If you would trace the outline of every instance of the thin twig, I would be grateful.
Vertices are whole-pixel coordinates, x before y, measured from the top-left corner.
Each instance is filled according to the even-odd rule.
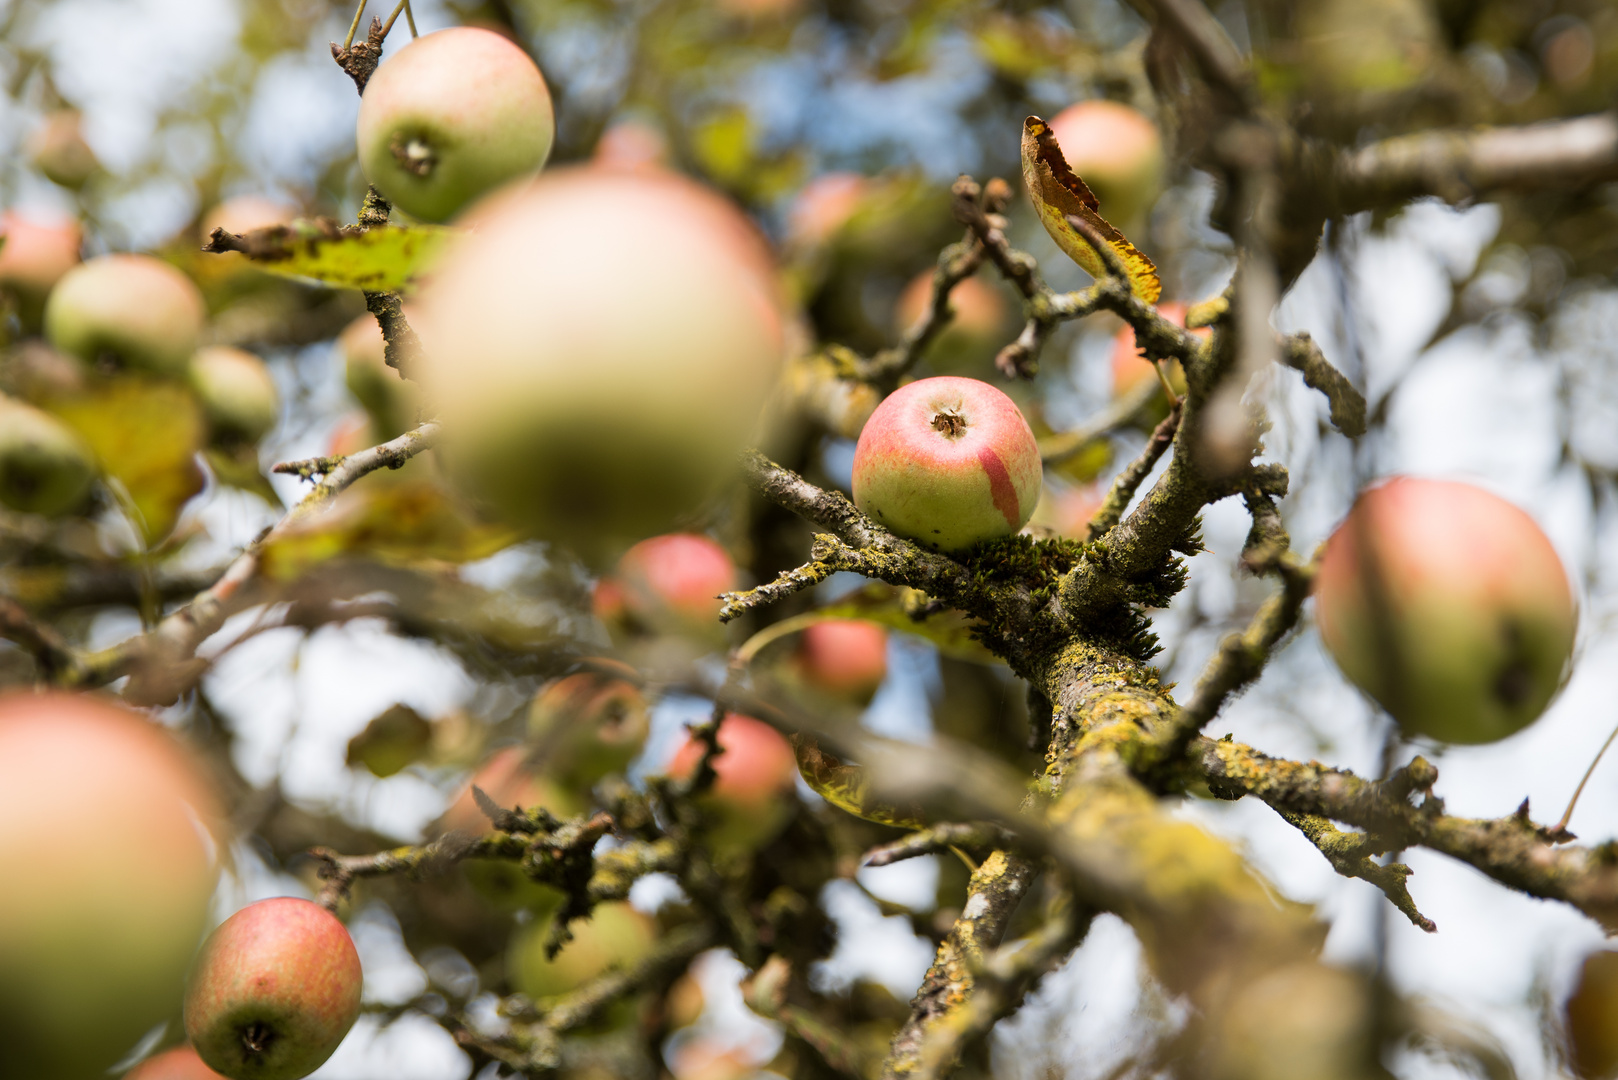
[[[1556,825],[1551,827],[1550,832],[1554,838],[1570,840],[1576,838],[1567,830],[1571,817],[1585,787],[1603,756],[1618,736],[1618,726],[1615,726],[1594,757],[1572,795],[1566,809]]]

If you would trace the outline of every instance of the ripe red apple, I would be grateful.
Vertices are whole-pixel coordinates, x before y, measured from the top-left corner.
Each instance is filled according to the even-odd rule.
[[[1316,584],[1317,614],[1323,640],[1346,676],[1394,715],[1406,733],[1459,743],[1487,743],[1507,737],[1536,719],[1559,688],[1571,658],[1578,616],[1565,570],[1549,540],[1528,515],[1505,500],[1467,483],[1400,477],[1366,490],[1329,540]]]
[[[729,472],[756,424],[782,349],[782,316],[764,242],[741,214],[713,192],[670,174],[585,168],[550,170],[528,188],[489,199],[471,216],[476,232],[448,256],[420,300],[425,351],[420,376],[444,426],[443,460],[465,489],[480,495],[510,523],[571,547],[598,566],[631,542],[665,530],[698,505]]]
[[[804,630],[799,640],[795,660],[798,671],[809,684],[834,696],[862,704],[868,703],[887,676],[887,631],[879,625],[859,620],[829,620],[812,624]]]
[[[422,35],[379,66],[364,89],[357,124],[358,157],[368,180],[399,209],[422,220],[443,222],[486,193],[510,181],[537,173],[548,156],[556,133],[551,98],[542,75],[527,54],[507,37],[479,28],[457,27]]]
[[[234,914],[211,933],[198,954],[183,1004],[186,1034],[206,1064],[234,1080],[300,1080],[329,1059],[357,1019],[361,1006],[362,972],[359,957],[345,926],[329,912],[308,900],[285,897],[254,902]]]
[[[649,730],[649,705],[638,687],[626,678],[596,671],[585,671],[559,679],[540,692],[531,704],[528,720],[529,740],[548,775],[570,788],[583,792],[609,773],[622,772],[642,750]]]
[[[205,1064],[190,1045],[175,1047],[146,1059],[125,1075],[123,1080],[227,1080]]]
[[[796,759],[789,741],[772,727],[752,717],[733,713],[724,716],[718,731],[718,742],[724,752],[712,759],[716,777],[711,788],[699,798],[699,804],[712,819],[708,838],[716,853],[751,850],[773,838],[789,820],[795,805],[795,786],[798,773]],[[688,735],[670,762],[668,774],[679,780],[691,776],[702,756],[703,745]]]
[[[1039,500],[1043,468],[1035,437],[1013,400],[989,384],[963,377],[937,377],[908,384],[887,397],[868,420],[857,442],[853,471],[853,495],[858,507],[898,534],[940,550],[957,551],[984,540],[1015,534],[1027,522]]]
[[[1124,396],[1144,381],[1160,382],[1154,367],[1140,352],[1133,327],[1126,324],[1115,334],[1111,362],[1111,369],[1114,396]],[[1158,305],[1158,313],[1183,328],[1189,306],[1180,302],[1168,302]],[[1186,383],[1178,360],[1169,360],[1164,363],[1164,369],[1171,385],[1177,394],[1184,395]],[[1211,330],[1204,327],[1193,332],[1204,339],[1211,335]]]
[[[1010,341],[1010,309],[1001,290],[975,275],[960,282],[950,292],[950,302],[955,314],[943,332],[933,342],[925,355],[933,369],[950,372],[975,368],[988,370],[998,349]],[[928,270],[915,277],[901,294],[895,308],[895,332],[902,334],[922,319],[931,304],[934,271]]]
[[[1161,135],[1151,119],[1128,105],[1108,100],[1088,100],[1071,105],[1056,115],[1049,125],[1069,166],[1096,193],[1102,216],[1126,231],[1137,228],[1162,191],[1165,165]]]
[[[1618,1074],[1618,952],[1603,950],[1591,954],[1583,963],[1578,984],[1565,1006],[1566,1029],[1571,1051],[1571,1064],[1577,1076],[1586,1080],[1604,1080]]]
[[[541,999],[567,993],[612,968],[628,968],[642,959],[654,944],[655,932],[652,921],[625,902],[598,903],[589,919],[569,923],[573,937],[552,960],[544,955],[551,919],[534,919],[513,936],[507,959],[507,970],[516,989],[532,999]]]
[[[206,926],[217,873],[219,805],[199,766],[167,732],[149,720],[98,696],[12,691],[0,696],[0,1033],[0,1072],[7,1076],[85,1079],[102,1074],[180,1002],[187,965]]]
[[[222,346],[210,346],[199,350],[191,360],[190,382],[207,418],[215,441],[226,444],[255,443],[273,427],[279,417],[280,405],[278,389],[266,365],[259,357],[239,349]]]
[[[203,299],[195,285],[177,269],[154,258],[135,254],[116,254],[97,257],[68,270],[52,291],[45,307],[45,333],[56,348],[91,363],[109,361],[121,367],[170,377],[183,374],[196,348],[205,315]]]
[[[96,173],[100,166],[95,154],[83,137],[80,112],[65,108],[49,114],[42,125],[29,138],[27,148],[33,164],[51,181],[71,189],[80,189]]]
[[[39,326],[46,298],[58,280],[79,262],[81,231],[77,223],[66,219],[53,221],[26,216],[15,211],[0,213],[0,234],[4,239],[0,246],[0,291],[15,300],[18,314],[27,329],[35,329]]]
[[[713,540],[698,534],[678,533],[654,537],[633,545],[619,561],[612,575],[599,583],[596,608],[605,621],[624,620],[641,631],[711,637],[719,631],[720,593],[736,588],[737,570],[728,553]]]
[[[206,243],[216,227],[238,235],[258,229],[291,223],[299,213],[295,206],[262,195],[248,194],[231,197],[216,205],[202,216],[199,232],[201,242]]]
[[[93,455],[74,431],[52,416],[21,401],[0,395],[0,503],[16,511],[54,516],[69,514],[83,507],[96,474]]]
[[[344,361],[346,386],[370,417],[373,430],[383,441],[396,437],[416,424],[421,408],[421,397],[418,385],[402,378],[399,372],[385,363],[385,340],[374,317],[367,314],[354,320],[338,338],[338,347]],[[405,312],[407,320],[414,320],[416,312],[408,305]]]

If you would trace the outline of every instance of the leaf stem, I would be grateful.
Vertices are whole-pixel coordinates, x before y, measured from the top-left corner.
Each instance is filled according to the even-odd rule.
[[[1565,835],[1572,815],[1586,785],[1606,751],[1618,737],[1618,726],[1615,726],[1593,759],[1575,790],[1565,811],[1558,823],[1550,829],[1552,837]]]
[[[358,7],[350,27],[344,40],[343,49],[347,50],[351,47],[367,4],[367,0],[360,0]]]

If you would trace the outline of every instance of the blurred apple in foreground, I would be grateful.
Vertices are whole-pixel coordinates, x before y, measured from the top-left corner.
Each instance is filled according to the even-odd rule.
[[[345,926],[324,908],[301,898],[284,897],[259,901],[241,909],[214,930],[199,953],[185,994],[184,1011],[185,1031],[206,1064],[234,1080],[301,1080],[330,1057],[360,1015],[362,974],[359,957]]]
[[[988,371],[998,349],[1010,341],[1010,309],[1000,289],[975,275],[958,282],[949,294],[954,316],[926,352],[927,360],[936,371],[951,372],[977,368]],[[929,270],[915,277],[901,294],[895,308],[895,331],[903,335],[927,313],[932,299],[934,272]]]
[[[255,443],[275,425],[280,411],[279,391],[263,359],[243,350],[224,346],[210,346],[199,350],[191,360],[190,381],[207,418],[215,442],[228,444]]]
[[[22,402],[0,394],[0,503],[14,510],[56,517],[82,508],[96,474],[92,453],[73,430],[51,415]]]
[[[63,109],[49,114],[42,125],[29,136],[27,147],[33,164],[51,181],[77,191],[101,168],[95,154],[83,137],[81,115],[77,110]]]
[[[173,1048],[146,1059],[125,1075],[123,1080],[225,1080],[222,1075],[209,1068],[190,1045]]]
[[[746,715],[726,714],[717,732],[721,752],[712,761],[716,777],[710,789],[698,797],[698,804],[711,818],[710,840],[716,852],[748,851],[772,839],[787,823],[796,805],[795,787],[798,773],[796,759],[788,740],[769,725]],[[702,758],[704,745],[688,735],[671,760],[668,775],[683,780],[691,776]]]
[[[812,624],[801,633],[795,658],[796,666],[806,682],[825,693],[863,705],[868,703],[887,676],[887,631],[879,625],[859,620],[830,620]]]
[[[1571,1064],[1576,1075],[1584,1080],[1606,1080],[1618,1074],[1618,952],[1603,950],[1591,954],[1582,965],[1579,981],[1565,1007],[1566,1032],[1571,1052]]]
[[[634,541],[666,530],[716,488],[751,435],[781,357],[782,319],[767,249],[745,218],[718,195],[688,180],[666,174],[575,168],[551,170],[529,187],[487,200],[470,217],[477,232],[449,255],[420,299],[424,340],[421,380],[444,425],[443,457],[450,470],[508,520],[537,537],[562,542],[599,566]]]
[[[167,376],[182,375],[195,351],[205,315],[203,299],[195,285],[175,267],[147,255],[115,254],[96,257],[69,270],[52,290],[45,308],[45,333],[56,348],[91,363],[109,362],[119,367]]]
[[[1494,742],[1516,732],[1538,717],[1558,690],[1571,659],[1578,615],[1566,572],[1549,540],[1526,513],[1499,497],[1466,483],[1397,477],[1363,492],[1328,542],[1316,584],[1317,616],[1324,642],[1347,677],[1386,708],[1406,733],[1466,744]]]
[[[539,69],[521,48],[505,36],[476,27],[456,27],[422,35],[381,63],[364,88],[357,124],[358,157],[367,180],[401,210],[425,221],[442,222],[499,185],[536,173],[549,155],[556,132],[551,97]]]
[[[1091,188],[1100,203],[1100,215],[1126,231],[1141,225],[1145,213],[1163,191],[1165,161],[1161,136],[1155,124],[1138,110],[1118,102],[1098,99],[1080,102],[1063,109],[1048,124],[1070,168]]]
[[[610,626],[628,623],[640,631],[676,634],[712,639],[721,634],[719,594],[737,587],[737,570],[728,553],[716,542],[700,534],[679,533],[653,537],[635,544],[620,559],[612,574],[599,582],[595,602],[597,614]]]
[[[1043,468],[1036,439],[1015,403],[995,386],[965,377],[937,377],[908,384],[886,398],[866,423],[856,446],[853,470],[853,493],[856,506],[896,533],[935,549],[957,551],[984,540],[1015,534],[1028,521],[1040,497]]]
[[[58,280],[79,263],[81,232],[77,223],[66,219],[51,221],[35,218],[13,211],[6,211],[0,218],[0,291],[14,299],[25,328],[32,330],[39,326],[46,298]]]
[[[215,797],[197,766],[171,736],[150,721],[96,696],[11,692],[0,697],[0,873],[0,1068],[7,1076],[81,1080],[100,1076],[180,1002],[186,968],[203,933],[215,884],[217,840],[208,831],[219,818]]]
[[[652,921],[624,902],[598,903],[589,919],[569,923],[573,937],[552,960],[545,957],[545,944],[551,920],[534,920],[513,936],[508,956],[508,970],[514,987],[531,998],[541,999],[567,993],[612,968],[626,968],[636,963],[650,950],[656,936]]]
[[[529,710],[528,733],[537,758],[544,763],[545,773],[574,790],[585,790],[608,774],[623,771],[642,750],[649,730],[649,705],[638,687],[627,678],[596,671],[585,671],[552,682],[536,696]]]

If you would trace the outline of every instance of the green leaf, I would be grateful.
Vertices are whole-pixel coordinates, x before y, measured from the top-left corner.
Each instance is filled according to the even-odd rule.
[[[847,764],[837,757],[821,750],[814,736],[794,734],[791,738],[800,773],[808,785],[831,804],[857,817],[882,824],[916,830],[926,828],[928,824],[917,807],[901,807],[880,802],[870,795],[870,779],[862,768]]]
[[[199,406],[188,390],[179,384],[125,376],[51,403],[50,410],[83,437],[149,545],[171,532],[186,501],[202,490],[206,479],[195,458],[205,442],[206,426]]]
[[[239,250],[262,269],[287,277],[310,279],[332,286],[375,291],[395,290],[413,283],[439,256],[460,230],[434,225],[355,227],[338,227],[331,221],[319,219],[298,221],[286,226],[275,226],[209,244],[212,251]]]

